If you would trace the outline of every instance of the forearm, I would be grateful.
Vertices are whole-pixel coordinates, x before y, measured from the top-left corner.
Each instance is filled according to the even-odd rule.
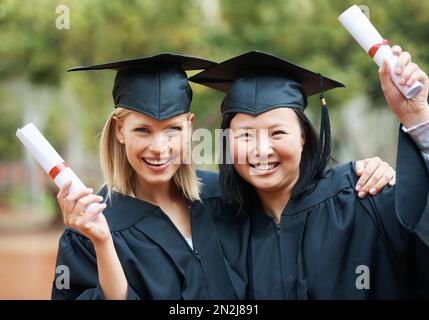
[[[428,200],[429,180],[428,176],[429,168],[429,153],[425,153],[429,134],[429,129],[426,123],[422,123],[417,127],[407,129],[403,127],[400,132],[398,142],[397,165],[397,173],[396,177],[397,181],[395,193],[395,212],[399,222],[409,231],[413,233],[429,247],[429,207]]]
[[[127,299],[128,284],[121,264],[115,249],[112,238],[105,243],[94,245],[97,258],[97,264],[99,280],[105,299],[110,300],[123,300]]]
[[[421,151],[425,153],[429,153],[429,120],[412,127],[408,127],[408,128],[404,126],[402,127],[403,131],[407,133],[415,142]]]
[[[423,159],[426,165],[428,171],[429,173],[429,120],[412,127],[407,128],[403,125],[402,130],[405,132],[411,137],[419,148],[422,154]]]

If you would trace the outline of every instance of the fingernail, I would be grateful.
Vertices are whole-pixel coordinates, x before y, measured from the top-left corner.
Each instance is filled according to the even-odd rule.
[[[402,73],[401,72],[401,68],[398,67],[398,69],[397,67],[395,72],[398,74]]]
[[[412,84],[412,80],[410,80],[407,82],[407,86],[411,86]]]
[[[357,191],[359,191],[360,190],[362,186],[361,185],[357,185],[355,189]]]
[[[365,197],[366,193],[365,195],[365,192],[362,191],[358,193],[358,196],[361,198]]]
[[[375,194],[376,193],[376,189],[375,188],[371,188],[373,189],[369,189],[371,190],[369,191],[371,194]]]

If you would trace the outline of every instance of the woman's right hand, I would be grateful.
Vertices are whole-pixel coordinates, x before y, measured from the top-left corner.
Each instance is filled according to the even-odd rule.
[[[402,52],[401,46],[393,46],[392,51],[398,58],[395,68],[396,75],[400,77],[400,84],[405,85],[409,87],[413,86],[416,81],[420,81],[423,87],[415,96],[410,99],[405,98],[393,82],[390,73],[390,69],[387,60],[384,60],[379,70],[380,81],[384,95],[390,107],[405,127],[409,128],[429,120],[429,107],[428,103],[429,83],[429,79],[426,73],[421,70],[419,66],[411,61],[411,55],[407,52]]]
[[[102,210],[106,208],[106,203],[100,203],[103,199],[102,197],[94,194],[92,189],[85,189],[73,195],[68,195],[71,184],[71,180],[60,188],[57,199],[62,211],[63,215],[64,224],[76,230],[92,241],[94,245],[100,244],[104,244],[111,239],[110,230],[105,217],[102,213]],[[94,204],[90,210],[85,211],[85,209],[89,204]]]
[[[120,299],[122,300],[127,298],[128,286],[127,280],[119,258],[117,254],[107,221],[101,210],[107,207],[105,203],[100,203],[103,199],[102,197],[94,194],[92,189],[84,189],[74,195],[68,195],[72,181],[68,181],[60,190],[57,196],[58,201],[62,211],[65,225],[73,228],[85,236],[93,243],[96,256],[99,283],[105,299]],[[94,204],[86,212],[85,209],[89,204]]]

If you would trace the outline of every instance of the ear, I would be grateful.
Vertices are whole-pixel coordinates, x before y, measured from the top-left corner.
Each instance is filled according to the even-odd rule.
[[[195,119],[195,115],[193,113],[189,113],[188,119],[187,120],[189,121],[191,128],[190,128],[191,130],[194,124]]]
[[[300,138],[301,144],[301,153],[303,150],[303,148],[305,144],[305,134],[303,131],[301,134],[301,140]]]
[[[124,140],[124,129],[123,120],[119,119],[117,116],[113,116],[113,121],[115,130],[115,134],[118,141],[122,144],[123,144]]]

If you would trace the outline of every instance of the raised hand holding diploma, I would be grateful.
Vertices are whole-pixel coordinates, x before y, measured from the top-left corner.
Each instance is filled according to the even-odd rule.
[[[102,197],[92,194],[93,190],[87,188],[62,158],[33,124],[30,123],[22,128],[17,130],[16,135],[44,170],[53,179],[55,183],[60,189],[57,198],[63,213],[65,224],[76,229],[94,242],[102,242],[110,237],[109,229],[104,216],[101,212],[107,206],[103,203],[99,203],[104,199]]]
[[[384,59],[387,60],[390,67],[390,75],[393,79],[393,83],[397,86],[402,94],[408,99],[413,97],[422,89],[423,85],[420,81],[414,81],[412,85],[404,84],[400,82],[400,77],[396,71],[395,73],[395,68],[398,57],[392,50],[387,41],[380,34],[359,8],[358,6],[354,5],[342,13],[338,18],[340,22],[353,37],[363,49],[375,62],[380,68]]]
[[[392,50],[397,59],[397,63],[394,71],[399,78],[401,83],[407,86],[411,86],[417,82],[423,84],[421,89],[412,99],[406,99],[398,89],[390,76],[390,68],[388,60],[383,60],[379,71],[380,81],[384,95],[388,103],[392,110],[397,116],[405,127],[409,128],[429,120],[428,89],[429,80],[427,74],[419,68],[417,64],[411,62],[411,55],[407,52],[403,52],[399,46],[393,46]]]

